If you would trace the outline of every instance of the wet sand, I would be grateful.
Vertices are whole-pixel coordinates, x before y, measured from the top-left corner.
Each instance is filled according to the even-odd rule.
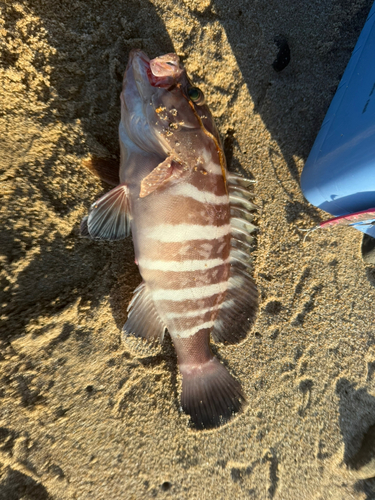
[[[0,255],[1,259],[0,442],[0,500],[137,499],[375,499],[375,333],[374,268],[363,265],[360,254],[361,233],[348,227],[314,232],[304,244],[300,227],[307,228],[330,217],[306,203],[298,185],[301,171],[372,4],[368,0],[277,2],[207,0],[165,1],[128,0],[123,2],[38,0],[0,3],[0,144],[1,208]],[[140,351],[122,339],[121,328],[126,318],[126,306],[140,280],[134,261],[131,239],[114,243],[96,243],[79,237],[79,224],[89,205],[109,188],[93,177],[81,163],[91,154],[118,157],[119,92],[129,50],[138,46],[152,57],[173,51],[181,56],[195,85],[202,87],[222,135],[230,169],[254,177],[256,200],[263,205],[253,273],[262,298],[256,324],[244,342],[236,346],[214,346],[215,352],[242,384],[249,403],[241,414],[218,430],[198,432],[189,429],[187,416],[179,412],[179,378],[174,351],[169,340],[157,352]],[[273,39],[286,36],[291,50],[291,63],[280,73],[272,68],[278,49]]]

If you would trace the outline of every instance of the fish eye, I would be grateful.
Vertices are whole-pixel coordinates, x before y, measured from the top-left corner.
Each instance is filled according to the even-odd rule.
[[[188,89],[188,93],[189,97],[195,104],[200,105],[204,104],[205,101],[203,92],[198,88],[196,87],[191,87]]]

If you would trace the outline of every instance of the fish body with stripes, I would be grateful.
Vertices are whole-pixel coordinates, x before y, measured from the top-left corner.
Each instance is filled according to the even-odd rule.
[[[89,215],[83,221],[82,232],[93,238],[115,240],[126,237],[131,229],[136,259],[143,281],[135,291],[128,308],[128,318],[124,326],[125,334],[161,342],[167,329],[177,352],[178,365],[182,378],[181,406],[198,429],[220,426],[239,410],[245,399],[240,384],[210,351],[210,336],[218,343],[237,343],[245,337],[255,317],[258,301],[256,287],[250,276],[254,207],[247,188],[250,182],[234,174],[228,173],[220,139],[211,114],[200,90],[192,85],[177,55],[169,54],[151,60],[141,50],[132,50],[124,77],[121,98],[121,121],[119,127],[121,158],[119,178],[113,177],[112,183],[118,185],[92,205]],[[111,175],[98,167],[96,172],[109,182]]]

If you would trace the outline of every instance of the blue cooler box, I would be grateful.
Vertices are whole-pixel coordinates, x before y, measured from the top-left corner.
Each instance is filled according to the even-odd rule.
[[[301,187],[305,197],[310,203],[327,212],[336,216],[343,215],[375,207],[375,3],[374,3],[359,38],[352,55],[303,170],[301,178]],[[375,238],[375,225],[354,225],[357,229]]]

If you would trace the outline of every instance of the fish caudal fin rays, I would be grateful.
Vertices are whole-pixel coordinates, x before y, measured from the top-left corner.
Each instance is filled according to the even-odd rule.
[[[258,228],[252,223],[255,217],[254,210],[258,207],[249,200],[250,194],[246,188],[251,181],[234,174],[228,174],[228,186],[230,201],[232,234],[230,255],[231,261],[231,266],[228,291],[224,302],[221,307],[212,332],[212,337],[215,342],[234,344],[238,343],[246,337],[255,319],[258,307],[258,294],[256,286],[252,279],[252,254],[255,249],[255,239],[252,235]]]
[[[128,318],[123,328],[123,332],[126,334],[133,334],[134,336],[144,338],[150,342],[154,343],[158,340],[161,344],[163,340],[166,328],[159,316],[156,310],[154,303],[144,282],[143,282],[134,290],[134,295],[128,306]]]
[[[169,180],[179,178],[182,172],[181,165],[174,161],[172,157],[168,157],[155,168],[142,180],[141,185],[140,194],[140,198],[143,198],[147,196],[163,185]]]
[[[121,184],[110,191],[103,196],[92,205],[88,216],[84,218],[81,224],[81,235],[90,237],[94,239],[115,240],[119,240],[127,237],[130,233],[130,221],[129,192],[126,184]]]
[[[98,157],[93,155],[88,158],[83,160],[82,164],[87,168],[97,177],[108,184],[113,186],[117,186],[120,182],[119,173],[119,161],[109,158]]]
[[[221,364],[217,358],[213,357],[207,362],[201,365],[192,367],[188,364],[184,369],[184,366],[180,366],[182,377],[181,407],[191,418],[192,422],[197,429],[207,429],[217,427],[223,424],[230,419],[233,414],[238,412],[245,400],[240,383],[232,377],[225,367]]]

